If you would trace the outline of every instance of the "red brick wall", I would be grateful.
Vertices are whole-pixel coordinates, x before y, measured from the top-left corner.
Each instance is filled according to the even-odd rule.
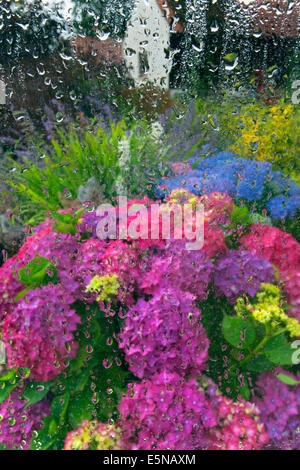
[[[77,37],[72,40],[73,46],[77,55],[93,62],[97,64],[103,61],[116,64],[121,62],[123,58],[122,47],[122,42],[116,40],[112,38],[109,38],[105,40],[100,40],[94,37]]]
[[[299,33],[299,7],[295,2],[292,7],[288,11],[288,0],[257,0],[249,5],[252,12],[253,22],[253,29],[261,31],[265,35],[272,35],[290,37],[296,37]]]

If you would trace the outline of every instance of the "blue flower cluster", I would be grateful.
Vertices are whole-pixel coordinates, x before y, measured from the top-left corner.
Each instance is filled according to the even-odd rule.
[[[193,169],[184,175],[180,175],[167,177],[160,181],[160,187],[157,189],[159,198],[168,194],[173,190],[181,186],[198,195],[207,194],[216,191],[227,193],[236,200],[242,200],[254,203],[253,209],[267,209],[270,215],[273,219],[292,218],[300,207],[300,187],[278,171],[273,171],[270,162],[255,161],[242,158],[233,153],[224,151],[213,156],[200,160],[193,158],[189,159]]]

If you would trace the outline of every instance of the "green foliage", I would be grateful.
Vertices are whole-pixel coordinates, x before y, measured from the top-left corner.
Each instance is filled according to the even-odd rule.
[[[8,398],[10,393],[17,387],[18,383],[18,381],[14,379],[10,380],[12,381],[5,381],[0,383],[0,403],[2,403]]]
[[[53,225],[53,229],[58,232],[61,233],[69,233],[74,236],[76,232],[76,227],[84,210],[85,209],[80,209],[80,210],[70,213],[63,213],[59,212],[52,214],[52,217],[54,221]]]
[[[44,427],[37,432],[34,432],[30,447],[30,450],[46,450],[50,449],[52,450],[56,450],[63,447],[63,441],[64,433],[65,429],[57,427],[56,421],[52,417],[48,417],[44,419]]]
[[[51,401],[50,414],[44,421],[44,427],[34,434],[31,444],[31,449],[41,450],[62,448],[67,432],[78,427],[85,420],[97,419],[104,422],[110,419],[115,419],[118,413],[117,406],[122,394],[125,390],[126,378],[129,374],[123,362],[121,354],[113,337],[115,332],[119,332],[120,320],[115,316],[110,318],[105,312],[100,311],[97,303],[85,308],[82,304],[76,303],[75,308],[82,317],[83,322],[78,332],[79,349],[75,358],[69,364],[65,371],[57,377],[54,381],[38,383],[29,383],[24,392],[24,396],[28,401],[28,405],[37,402],[47,395]]]
[[[19,273],[18,280],[32,287],[36,287],[47,284],[51,280],[53,283],[53,278],[57,273],[55,268],[50,262],[47,258],[35,256],[24,268],[19,269]]]
[[[282,334],[270,338],[263,347],[262,351],[270,361],[277,365],[293,365],[292,358],[292,354],[293,352],[291,346],[287,341],[285,336],[282,332]]]
[[[245,158],[272,163],[273,167],[288,174],[298,175],[299,167],[298,149],[299,145],[299,133],[295,131],[299,124],[300,115],[298,106],[292,104],[291,99],[280,98],[277,102],[270,105],[257,99],[246,99],[219,94],[204,99],[198,98],[195,107],[196,113],[206,117],[208,122],[212,120],[218,130],[218,147],[222,150],[226,148]]]
[[[300,381],[296,380],[288,375],[287,374],[279,373],[276,376],[279,380],[288,385],[298,385],[300,382]]]
[[[231,222],[233,226],[237,225],[246,226],[246,227],[252,223],[251,215],[249,209],[244,205],[240,207],[235,205],[234,206],[231,215]]]
[[[30,371],[27,369],[20,369],[17,371],[13,369],[12,369],[5,371],[0,377],[0,404],[4,402],[9,396],[12,391],[18,386],[21,380],[29,375]]]
[[[222,325],[222,329],[224,337],[230,344],[236,348],[241,349],[245,349],[252,345],[255,340],[256,334],[255,329],[249,320],[236,317],[225,316]]]
[[[216,298],[212,288],[206,302],[199,305],[203,312],[202,321],[210,341],[209,356],[207,373],[218,385],[222,392],[235,400],[239,395],[248,400],[257,377],[262,372],[272,370],[278,365],[284,365],[287,370],[292,367],[292,358],[293,352],[290,335],[279,323],[271,328],[268,324],[264,325],[250,316],[236,314],[234,307],[224,298]],[[278,378],[286,383],[291,380],[289,376],[283,376],[279,374]]]
[[[146,122],[140,121],[129,126],[122,120],[106,129],[98,124],[94,123],[88,128],[84,130],[73,128],[68,132],[58,131],[59,139],[52,139],[50,150],[46,155],[37,147],[37,151],[40,156],[40,161],[33,162],[28,158],[24,157],[21,163],[10,160],[15,169],[7,183],[14,191],[13,195],[15,204],[21,206],[20,215],[27,224],[34,225],[42,221],[48,211],[54,212],[67,206],[70,201],[77,199],[78,188],[83,185],[92,177],[96,178],[98,196],[109,199],[119,194],[115,183],[121,178],[130,194],[151,194],[155,179],[159,174],[159,163],[164,157],[164,150],[159,142],[152,135]],[[129,159],[124,169],[120,163],[120,142],[128,141],[129,149]]]
[[[129,19],[131,10],[134,2],[131,0],[122,1],[118,0],[112,0],[108,2],[105,0],[74,0],[75,8],[74,7],[75,14],[78,19],[75,22],[76,29],[88,36],[95,35],[97,30],[105,33],[109,33],[112,36],[121,37],[125,34],[127,20]]]
[[[57,272],[55,266],[52,265],[47,258],[35,256],[26,266],[20,269],[18,273],[14,273],[20,282],[24,283],[26,287],[15,297],[15,301],[20,300],[30,289],[38,287],[42,285],[46,285],[51,281],[54,285],[57,281]]]
[[[27,407],[35,403],[36,403],[46,396],[50,388],[50,382],[40,382],[42,383],[34,382],[30,382],[26,387],[23,393],[23,397],[27,400],[26,407]]]

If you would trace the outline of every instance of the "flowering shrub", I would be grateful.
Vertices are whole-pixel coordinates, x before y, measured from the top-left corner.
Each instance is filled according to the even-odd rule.
[[[133,385],[133,390],[129,390],[127,394],[122,400],[120,406],[121,421],[124,429],[124,439],[132,450],[145,449],[167,449],[190,450],[197,449],[236,450],[249,450],[260,449],[269,440],[263,425],[259,420],[259,411],[254,405],[243,401],[236,403],[216,392],[212,384],[210,386],[210,393],[206,393],[193,378],[183,382],[178,374],[161,374],[153,376],[151,381],[144,381],[140,384]]]
[[[158,239],[142,238],[140,224],[135,224],[136,233],[122,239],[97,239],[98,223],[104,219],[94,211],[67,210],[54,214],[31,232],[17,254],[0,268],[0,298],[1,344],[4,348],[5,358],[0,374],[0,428],[0,441],[4,446],[37,449],[262,449],[269,439],[268,418],[258,401],[267,396],[259,375],[280,365],[288,370],[294,367],[292,342],[300,335],[298,281],[300,260],[298,243],[291,235],[271,226],[253,224],[246,213],[236,207],[229,195],[215,192],[198,197],[181,188],[171,192],[164,209],[168,213],[174,203],[204,204],[204,243],[202,249],[190,250],[186,248],[186,239],[175,239],[186,233],[172,224],[170,237],[167,241],[160,234],[162,218],[157,219]],[[126,228],[135,221],[141,201],[146,202],[145,214],[149,219],[153,200],[129,201],[128,207],[132,209]],[[23,403],[28,413],[30,426],[22,431],[17,417]],[[117,229],[122,232],[122,218],[117,213]],[[15,421],[9,418],[11,403]],[[194,222],[192,213],[187,222]]]
[[[235,140],[231,147],[233,151],[243,157],[250,158],[260,161],[269,161],[287,171],[295,170],[296,159],[297,137],[292,137],[294,133],[293,130],[298,118],[297,113],[297,109],[291,104],[287,104],[280,102],[272,106],[257,105],[257,103],[245,106],[239,115],[231,120],[229,127],[232,131],[232,138]],[[233,130],[230,126],[233,125]]]
[[[121,441],[120,430],[112,425],[107,425],[103,423],[95,421],[90,422],[86,421],[83,421],[79,428],[68,433],[65,442],[64,450],[121,450]]]
[[[44,417],[48,415],[50,411],[49,404],[44,400],[27,407],[28,402],[23,396],[23,390],[17,387],[1,405],[0,420],[0,436],[1,444],[5,446],[8,449],[20,448],[24,450],[29,449],[30,443],[33,436],[42,426]]]
[[[259,416],[259,409],[249,402],[241,401],[237,403],[226,397],[220,395],[214,398],[212,402],[217,414],[217,426],[210,430],[208,436],[208,448],[218,450],[259,450],[268,442],[269,438]]]
[[[162,284],[161,288],[155,292],[151,300],[147,301],[140,299],[128,313],[125,322],[124,328],[120,336],[121,345],[130,369],[139,378],[149,378],[156,372],[164,370],[193,374],[200,372],[205,368],[205,362],[208,356],[208,347],[209,343],[201,323],[201,313],[193,304],[194,296],[188,292],[184,292]]]
[[[244,158],[260,161],[270,162],[273,166],[286,174],[296,173],[299,168],[297,149],[299,145],[299,134],[293,130],[299,125],[299,109],[289,101],[281,99],[271,105],[259,100],[247,99],[247,101],[224,95],[220,101],[214,96],[213,100],[198,98],[187,116],[192,113],[193,119],[189,118],[189,129],[193,128],[190,123],[197,123],[198,134],[204,128],[209,132],[210,140],[216,135],[215,140],[218,144],[220,150],[225,147]],[[206,123],[201,125],[201,119]]]
[[[266,210],[274,220],[288,218],[293,218],[300,207],[300,189],[298,185],[278,171],[273,171],[271,163],[262,161],[254,161],[243,158],[236,154],[229,152],[220,152],[214,156],[206,158],[191,158],[190,161],[193,165],[193,169],[179,175],[166,177],[161,181],[158,190],[160,196],[168,194],[174,189],[182,187],[198,195],[209,194],[215,191],[226,193],[239,202],[243,201],[249,205],[253,212]]]
[[[276,373],[266,372],[259,376],[257,383],[258,392],[262,396],[255,399],[256,404],[260,410],[262,418],[265,424],[270,440],[268,447],[271,448],[288,450],[293,449],[299,450],[300,446],[300,435],[299,431],[300,423],[300,389],[299,372],[296,377],[291,374],[284,375],[286,383],[281,381],[276,377]]]

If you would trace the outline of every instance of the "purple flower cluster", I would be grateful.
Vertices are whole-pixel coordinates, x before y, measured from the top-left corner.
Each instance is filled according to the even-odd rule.
[[[171,175],[163,178],[157,188],[157,193],[159,197],[169,194],[173,190],[179,187],[183,187],[197,195],[208,194],[216,191],[228,194],[235,200],[244,200],[252,203],[253,209],[258,205],[262,208],[267,209],[273,219],[294,218],[300,207],[300,187],[282,173],[272,171],[272,165],[268,162],[258,161],[242,158],[232,152],[222,151],[211,156],[201,155],[191,157],[188,162],[193,165],[193,169],[186,171],[184,175],[180,174]]]
[[[105,242],[97,239],[89,239],[91,240],[86,240],[78,245],[76,257],[72,262],[69,272],[70,277],[77,282],[77,287],[74,296],[79,300],[90,302],[94,301],[98,294],[85,293],[85,289],[86,287],[94,276],[100,273],[103,268],[102,258],[105,252]]]
[[[44,400],[26,407],[26,401],[22,396],[23,390],[17,387],[10,395],[0,406],[0,443],[5,445],[7,449],[19,449],[28,450],[32,436],[34,431],[38,431],[41,427],[43,419],[49,414],[50,408],[48,403]]]
[[[204,392],[199,390],[195,379],[183,380],[177,373],[162,373],[154,375],[150,380],[144,380],[139,384],[134,384],[128,391],[127,395],[123,397],[119,407],[121,424],[124,430],[123,438],[130,450],[169,450],[191,450],[203,448],[206,441],[206,430],[216,425],[216,414]]]
[[[253,297],[259,289],[262,282],[267,282],[271,283],[274,279],[274,270],[270,262],[257,255],[242,249],[240,250],[230,250],[219,258],[215,264],[214,277],[215,292],[217,296],[225,295],[231,303],[235,303],[238,297],[247,294]]]
[[[181,374],[201,372],[204,368],[208,355],[209,342],[201,322],[201,314],[194,304],[195,297],[190,293],[181,291],[169,285],[156,290],[154,296],[148,301],[141,299],[129,310],[124,327],[120,335],[120,346],[124,351],[131,371],[139,378],[151,378],[154,373],[159,373],[164,370]]]
[[[300,385],[288,385],[279,380],[274,372],[265,372],[260,375],[257,384],[257,391],[263,398],[255,398],[255,402],[260,410],[261,418],[264,423],[270,438],[270,442],[267,448],[286,450],[291,450],[295,449],[300,450]],[[299,372],[297,375],[298,382],[300,378]]]
[[[74,303],[74,298],[58,285],[48,285],[30,291],[17,303],[14,310],[5,320],[3,326],[3,341],[5,342],[9,368],[28,367],[31,371],[31,378],[37,380],[51,380],[68,365],[68,361],[76,355],[77,344],[74,340],[73,333],[81,319],[70,306]]]
[[[140,285],[146,293],[153,293],[153,290],[164,285],[170,285],[177,288],[182,291],[190,292],[202,301],[207,298],[208,290],[208,286],[212,278],[213,264],[207,258],[203,252],[198,250],[186,250],[185,245],[185,241],[180,240],[170,242],[160,256],[157,256],[152,259],[151,267],[148,272],[145,272]]]
[[[86,286],[92,277],[100,272],[104,241],[96,240],[80,241],[79,237],[53,231],[52,221],[48,219],[38,227],[33,235],[29,237],[17,255],[7,261],[1,269],[0,274],[0,317],[3,329],[3,339],[6,349],[8,365],[12,367],[27,367],[31,369],[31,378],[38,380],[51,380],[63,370],[76,353],[77,345],[74,339],[74,333],[81,320],[74,310],[73,305],[76,300],[83,300],[90,301],[95,300],[92,295],[85,293]],[[27,268],[32,260],[37,257],[47,259],[55,269],[57,278],[46,285],[38,287],[32,286],[30,290],[17,301],[17,295],[27,287],[19,279],[20,268]]]
[[[123,397],[119,406],[121,426],[123,430],[122,436],[125,447],[131,450],[207,450],[259,450],[267,443],[269,438],[259,417],[259,409],[252,404],[243,400],[236,402],[227,397],[222,396],[210,379],[204,379],[204,387],[193,378],[184,379],[178,374],[164,372],[153,376],[150,380],[144,380],[140,383],[130,385],[127,394]]]

